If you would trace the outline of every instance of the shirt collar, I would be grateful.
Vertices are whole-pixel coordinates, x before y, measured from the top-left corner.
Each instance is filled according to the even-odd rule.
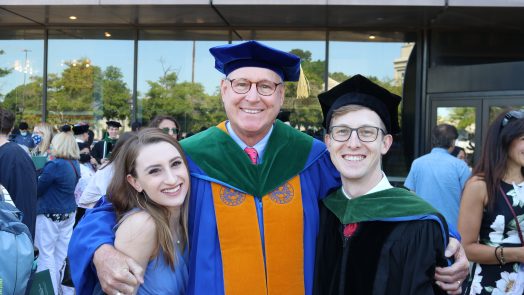
[[[379,182],[379,183],[369,190],[366,194],[369,194],[381,191],[388,189],[393,188],[393,187],[388,180],[384,172],[382,170],[382,178]],[[349,194],[345,192],[343,186],[342,188],[342,192],[346,198],[348,198],[350,201],[352,198]]]
[[[447,149],[439,147],[435,147],[433,148],[432,148],[431,152],[434,153],[442,153],[449,154],[449,151]]]
[[[258,143],[253,146],[257,151],[258,155],[258,164],[260,164],[262,159],[263,159],[264,152],[273,129],[273,124],[270,129],[267,133]],[[243,142],[234,131],[230,124],[229,120],[227,121],[226,122],[226,127],[229,134],[234,141],[239,145],[242,150],[249,146]]]

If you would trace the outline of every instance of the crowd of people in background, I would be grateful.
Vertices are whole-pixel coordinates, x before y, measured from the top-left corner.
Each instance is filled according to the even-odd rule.
[[[472,169],[468,166],[465,150],[455,145],[458,135],[456,128],[448,124],[437,125],[432,131],[432,151],[413,162],[405,183],[407,190],[392,187],[381,167],[382,159],[393,143],[393,135],[400,131],[397,112],[400,98],[362,76],[356,75],[318,97],[323,111],[325,134],[304,134],[290,126],[290,113],[280,111],[285,95],[285,82],[300,80],[300,60],[297,56],[252,41],[212,48],[216,69],[226,76],[219,86],[228,120],[182,141],[181,125],[170,115],[158,115],[147,123],[133,122],[128,133],[122,131],[122,123],[108,118],[103,137],[96,140],[88,123],[82,122],[55,126],[42,122],[31,128],[25,121],[16,125],[13,113],[0,107],[0,184],[6,188],[18,208],[39,252],[37,271],[49,270],[54,294],[227,294],[277,294],[361,294],[377,293],[412,294],[524,294],[524,240],[520,226],[524,215],[524,111],[506,110],[491,123],[478,163]],[[71,267],[75,289],[62,286],[66,267]],[[468,261],[473,266],[467,281]]]
[[[15,126],[15,114],[0,107],[0,182],[10,194],[15,204],[23,214],[23,222],[29,230],[38,254],[38,271],[49,270],[54,294],[74,294],[74,289],[60,285],[64,274],[68,245],[73,229],[82,217],[87,209],[92,208],[101,197],[105,195],[113,175],[113,162],[122,147],[142,129],[142,124],[133,124],[134,130],[122,133],[120,129],[122,125],[116,121],[107,121],[107,131],[101,140],[94,141],[94,133],[86,122],[53,126],[44,122],[35,124],[31,134],[29,125],[24,121]],[[148,124],[176,141],[181,137],[179,124],[174,117],[166,115],[158,115]]]

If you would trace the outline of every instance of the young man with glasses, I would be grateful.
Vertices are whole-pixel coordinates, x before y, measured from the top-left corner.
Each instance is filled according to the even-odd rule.
[[[448,240],[448,229],[444,218],[431,206],[405,189],[393,188],[381,168],[382,156],[387,153],[393,142],[393,135],[400,131],[397,109],[401,98],[360,75],[356,75],[319,96],[320,103],[324,114],[324,126],[328,132],[324,137],[332,162],[341,175],[342,186],[320,202],[320,230],[317,242],[314,294],[446,294],[443,290],[434,283],[435,267],[448,265],[444,253]],[[462,281],[457,281],[455,286],[460,287]]]
[[[341,184],[338,173],[333,167],[324,144],[300,132],[276,119],[285,98],[285,81],[297,81],[300,73],[300,59],[296,56],[264,45],[254,40],[238,44],[219,46],[209,49],[215,58],[215,68],[227,76],[220,84],[221,95],[228,120],[195,135],[180,143],[187,155],[191,177],[191,193],[189,211],[189,246],[190,252],[188,294],[312,294],[315,245],[318,228],[318,201]],[[106,206],[95,209],[82,221],[73,235],[70,250],[71,264],[84,269],[72,277],[82,278],[76,287],[89,292],[89,280],[96,279],[90,261],[95,251],[93,260],[103,289],[109,294],[130,293],[139,280],[142,272],[131,260],[107,244],[112,242],[113,213],[104,212]],[[467,268],[467,261],[463,260],[455,268],[449,269],[450,277],[466,277],[460,270]],[[448,288],[456,289],[456,284]]]

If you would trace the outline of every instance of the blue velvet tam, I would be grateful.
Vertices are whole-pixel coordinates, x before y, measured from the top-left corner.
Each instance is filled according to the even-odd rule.
[[[377,113],[385,125],[388,133],[392,134],[396,134],[400,132],[400,127],[398,121],[398,107],[401,100],[401,97],[390,92],[386,89],[378,85],[361,75],[356,75],[325,92],[318,95],[318,98],[321,106],[324,118],[323,125],[329,132],[333,111],[341,107],[348,105],[360,105],[368,108]]]
[[[215,68],[226,76],[235,70],[244,67],[259,67],[268,69],[273,71],[281,77],[283,81],[298,81],[300,74],[300,58],[296,55],[275,49],[256,41],[248,41],[238,44],[230,44],[222,45],[210,48],[210,53],[215,57]]]

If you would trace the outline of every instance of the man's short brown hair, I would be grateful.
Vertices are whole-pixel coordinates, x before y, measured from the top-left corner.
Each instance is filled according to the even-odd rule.
[[[455,140],[458,138],[458,133],[457,128],[449,124],[439,124],[433,128],[432,133],[432,143],[433,147],[438,147],[442,148],[447,149],[454,145]]]
[[[10,111],[1,107],[0,108],[0,134],[2,134],[6,135],[10,133],[13,127],[15,121],[15,117],[13,113]]]

